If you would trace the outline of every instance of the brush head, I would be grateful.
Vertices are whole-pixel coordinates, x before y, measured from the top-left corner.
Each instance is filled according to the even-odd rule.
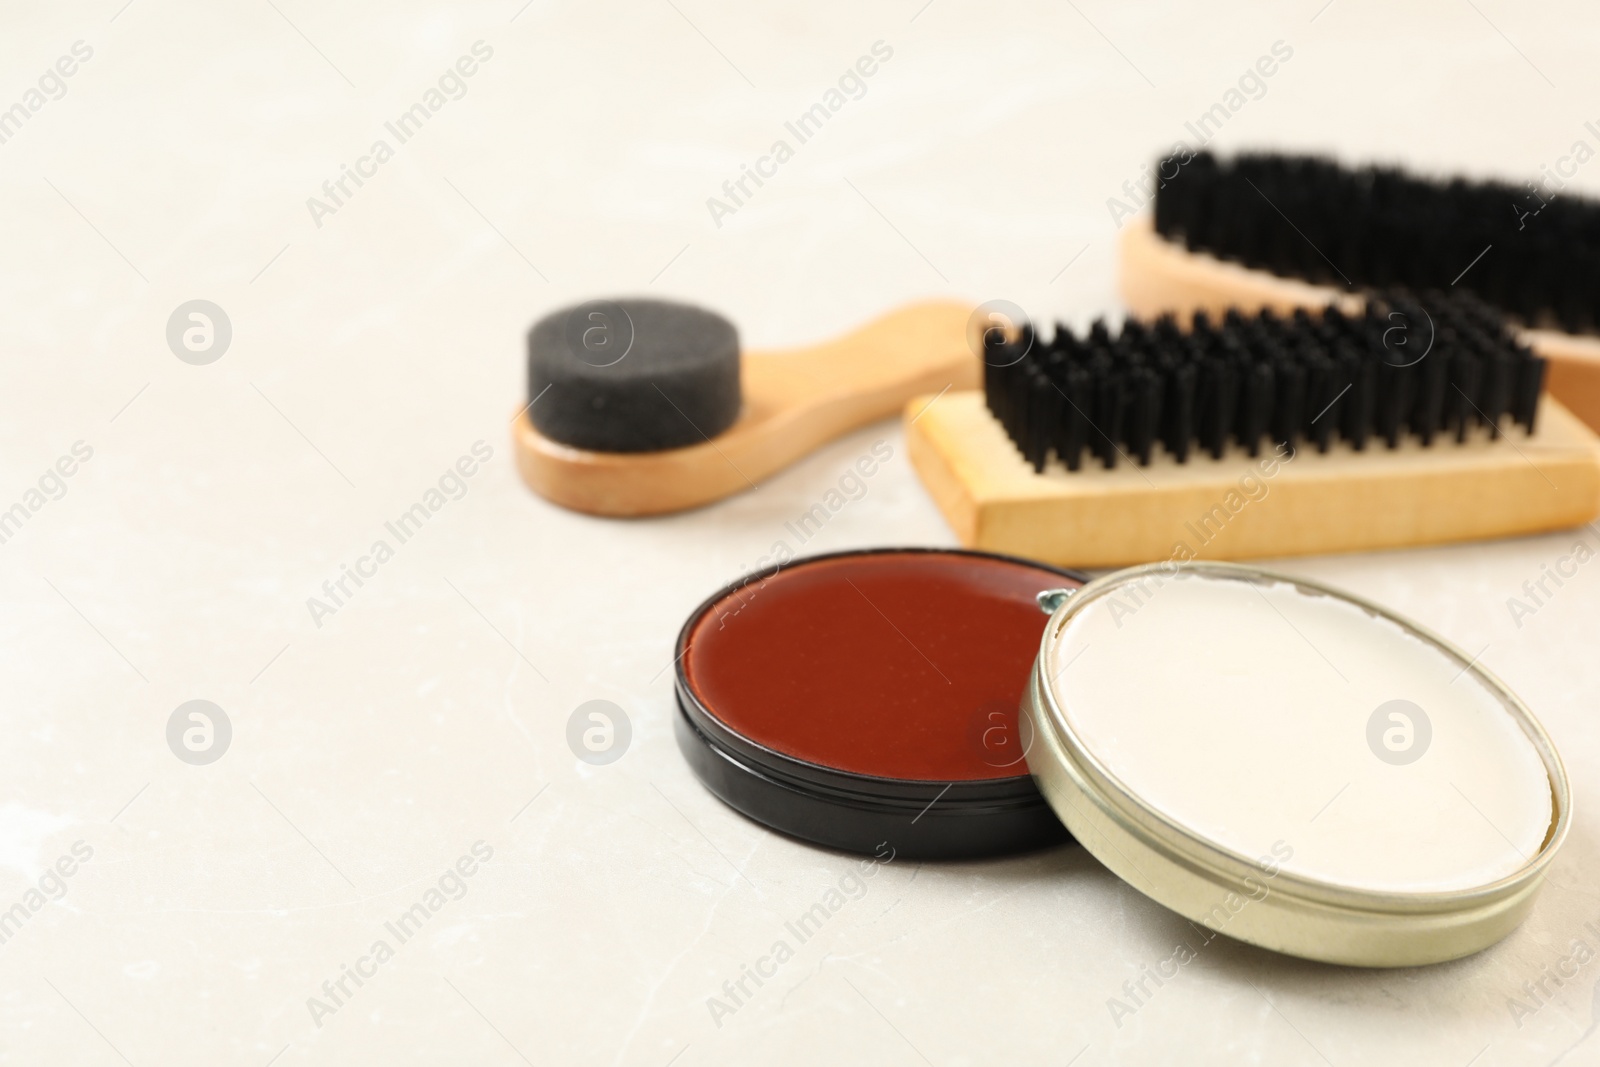
[[[740,408],[739,341],[734,325],[718,314],[686,304],[641,298],[591,301],[553,312],[536,322],[528,334],[529,415],[535,428],[549,439],[586,450],[608,452],[649,452],[698,444],[720,434],[736,421]]]
[[[1315,282],[1367,288],[1401,287],[1417,290],[1450,286],[1466,289],[1530,326],[1556,326],[1568,332],[1594,331],[1600,324],[1600,203],[1533,184],[1431,180],[1388,167],[1347,168],[1322,157],[1245,153],[1227,162],[1202,151],[1181,167],[1175,158],[1161,162],[1155,201],[1155,227],[1164,237],[1243,265]]]
[[[1170,315],[1151,323],[1128,319],[1114,338],[1102,321],[1081,337],[1059,323],[1048,343],[1026,326],[1008,335],[995,330],[985,336],[985,391],[988,405],[1028,462],[1041,472],[1053,454],[1072,472],[1080,469],[1085,451],[1111,469],[1121,459],[1147,466],[1158,444],[1182,464],[1196,447],[1219,459],[1232,443],[1256,456],[1264,442],[1326,451],[1337,437],[1360,451],[1374,435],[1393,448],[1408,434],[1428,445],[1443,433],[1463,442],[1478,425],[1497,436],[1508,421],[1533,430],[1546,363],[1519,344],[1494,311],[1469,294],[1433,292],[1419,299],[1403,293],[1375,294],[1358,317],[1331,307],[1317,315],[1301,310],[1286,320],[1266,310],[1251,317],[1231,310],[1218,325],[1199,312],[1186,332]]]

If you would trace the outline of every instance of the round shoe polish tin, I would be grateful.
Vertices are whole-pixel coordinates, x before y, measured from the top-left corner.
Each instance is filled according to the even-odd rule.
[[[1435,634],[1369,601],[1309,580],[1238,565],[1198,562],[1131,567],[1041,602],[1051,614],[1022,706],[1034,736],[1026,758],[1047,800],[1080,843],[1129,885],[1200,926],[1275,951],[1331,963],[1380,967],[1417,965],[1463,957],[1495,943],[1525,918],[1572,821],[1572,800],[1566,772],[1549,736],[1519,699],[1472,657]]]
[[[1009,557],[946,549],[878,549],[807,557],[746,576],[712,595],[689,616],[677,639],[675,735],[686,760],[708,789],[739,812],[785,834],[828,847],[872,855],[886,842],[898,856],[916,859],[957,859],[1011,853],[1069,841],[1067,831],[1038,791],[1027,765],[1018,712],[1045,620],[1037,604],[1041,591],[1083,585],[1084,575]]]

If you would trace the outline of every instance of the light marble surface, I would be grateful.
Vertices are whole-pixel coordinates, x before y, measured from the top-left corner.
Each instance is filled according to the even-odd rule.
[[[685,612],[760,556],[878,438],[896,456],[805,550],[952,542],[888,423],[849,436],[739,499],[663,521],[605,522],[554,509],[522,488],[510,463],[507,421],[522,393],[521,330],[562,299],[629,291],[698,299],[731,315],[755,346],[818,340],[915,296],[1009,297],[1041,316],[1114,313],[1112,196],[1278,40],[1294,55],[1222,131],[1221,146],[1292,145],[1519,178],[1564,155],[1596,115],[1593,8],[1477,0],[1395,9],[1358,0],[1233,5],[983,4],[957,0],[757,7],[705,1],[419,4],[75,0],[0,14],[0,107],[8,107],[80,39],[94,54],[1,148],[0,507],[10,507],[78,440],[94,454],[0,551],[0,909],[16,904],[77,841],[93,856],[0,949],[0,1062],[60,1064],[977,1063],[1548,1064],[1593,1027],[1600,962],[1590,961],[1520,1026],[1507,1004],[1582,941],[1600,951],[1600,858],[1588,788],[1599,768],[1600,564],[1587,565],[1532,617],[1513,620],[1506,601],[1573,545],[1573,535],[1285,564],[1392,605],[1473,650],[1526,698],[1562,746],[1581,803],[1575,831],[1534,917],[1498,947],[1457,964],[1383,973],[1328,968],[1216,941],[1119,1027],[1107,1001],[1194,932],[1071,848],[994,863],[884,867],[736,1013],[716,1023],[707,1004],[854,864],[774,835],[725,809],[693,780],[671,740],[670,646]],[[704,204],[880,40],[894,53],[834,119],[719,228]],[[315,624],[305,603],[481,439],[494,457],[333,616]],[[307,1005],[480,840],[493,857],[335,1013],[314,1020]],[[568,714],[589,699],[614,700],[632,718],[632,747],[609,767],[579,764],[564,742]],[[214,700],[231,717],[231,748],[209,767],[180,763],[164,740],[169,715],[190,699]],[[232,319],[232,346],[209,366],[180,363],[163,337],[172,310],[202,297]],[[480,39],[494,54],[405,145],[384,130]],[[305,201],[383,136],[395,152],[336,212],[314,220]],[[1594,1036],[1562,1063],[1600,1060]],[[1600,165],[1574,184],[1600,191]]]

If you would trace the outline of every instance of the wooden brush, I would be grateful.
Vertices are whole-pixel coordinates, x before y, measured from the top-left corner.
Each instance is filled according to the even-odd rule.
[[[1375,286],[1467,289],[1518,322],[1518,338],[1549,361],[1548,390],[1592,428],[1600,429],[1600,241],[1600,203],[1533,187],[1519,188],[1498,182],[1434,181],[1391,168],[1346,168],[1321,158],[1258,153],[1223,162],[1203,151],[1181,166],[1164,160],[1153,216],[1129,222],[1121,237],[1119,280],[1123,301],[1138,316],[1270,307],[1281,314],[1341,302],[1347,310],[1360,304],[1356,290]]]
[[[836,340],[790,351],[739,353],[737,335],[727,320],[701,309],[655,300],[595,301],[553,313],[536,324],[529,334],[529,402],[512,423],[518,469],[528,486],[559,505],[590,514],[623,517],[657,515],[697,507],[758,486],[762,479],[852,429],[895,414],[911,396],[976,386],[980,364],[966,340],[971,307],[951,302],[921,303],[898,309]]]
[[[985,352],[985,391],[913,399],[904,410],[909,454],[925,485],[964,545],[1071,566],[1106,567],[1172,559],[1235,559],[1387,548],[1533,533],[1578,525],[1600,515],[1600,439],[1558,401],[1540,391],[1545,361],[1518,344],[1495,313],[1470,296],[1433,294],[1418,301],[1404,295],[1374,296],[1358,313],[1230,314],[1215,325],[1202,313],[1187,331],[1172,319],[1127,322],[1116,338],[1100,323],[1084,338],[1060,328],[1048,343],[1028,329],[991,336]],[[1408,338],[1392,333],[1396,314],[1413,325]]]

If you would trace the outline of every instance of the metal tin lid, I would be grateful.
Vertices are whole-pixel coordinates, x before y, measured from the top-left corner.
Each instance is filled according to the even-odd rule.
[[[1022,710],[1035,735],[1027,759],[1043,794],[1076,838],[1112,871],[1142,893],[1212,931],[1295,956],[1357,966],[1406,966],[1461,958],[1498,941],[1526,916],[1572,821],[1567,775],[1549,737],[1521,701],[1469,655],[1424,628],[1366,600],[1309,580],[1244,566],[1199,561],[1126,568],[1040,604],[1051,613]]]
[[[733,808],[771,828],[825,846],[871,854],[885,842],[904,858],[965,858],[1012,853],[1070,840],[1029,773],[1016,725],[1034,640],[1045,624],[1035,609],[1040,591],[1088,580],[1084,575],[1010,557],[958,550],[896,548],[817,555],[751,574],[712,595],[689,616],[677,640],[675,733],[685,760],[708,789]]]

